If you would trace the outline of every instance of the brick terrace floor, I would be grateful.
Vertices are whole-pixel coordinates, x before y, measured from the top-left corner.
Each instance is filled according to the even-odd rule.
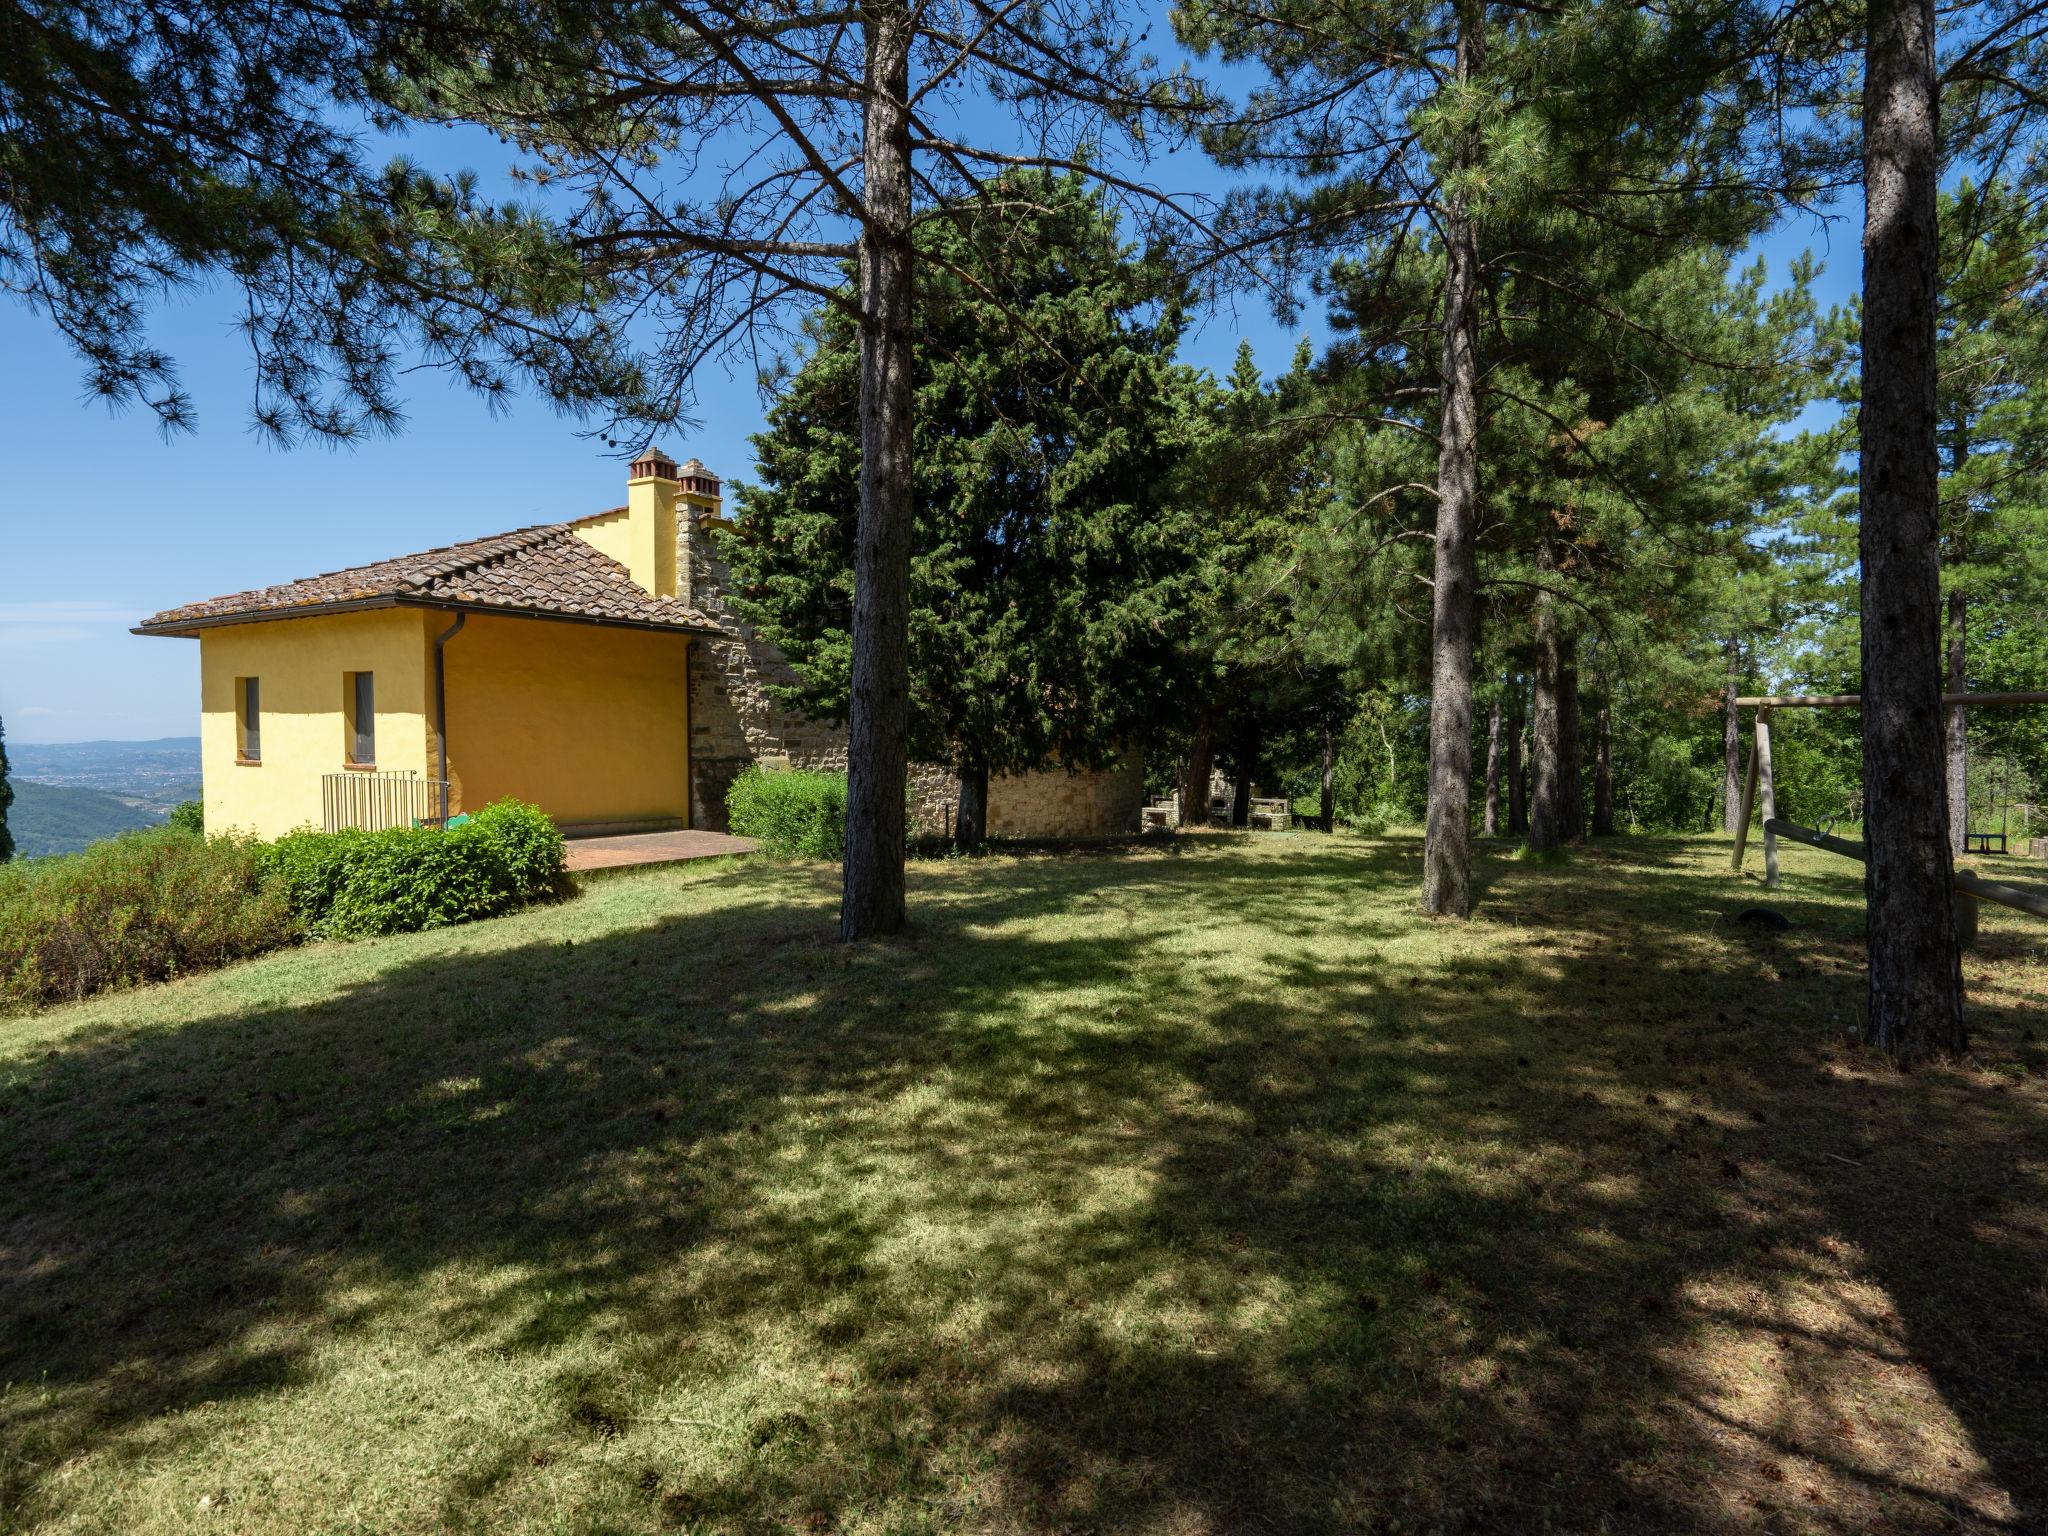
[[[754,840],[706,831],[680,830],[623,835],[570,838],[567,844],[567,868],[573,872],[667,863],[752,852],[758,845]]]

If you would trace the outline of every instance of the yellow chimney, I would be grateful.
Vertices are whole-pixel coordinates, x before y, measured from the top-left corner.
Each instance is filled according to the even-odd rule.
[[[676,508],[678,489],[677,465],[660,450],[651,446],[630,465],[628,487],[626,567],[633,580],[657,597],[675,598],[678,589]]]

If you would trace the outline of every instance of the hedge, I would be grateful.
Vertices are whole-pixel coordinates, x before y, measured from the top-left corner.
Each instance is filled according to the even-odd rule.
[[[732,784],[727,797],[730,830],[733,834],[758,840],[765,852],[775,856],[833,861],[842,857],[845,837],[847,779],[845,775],[797,770],[767,770],[752,764]]]
[[[15,1007],[51,1003],[206,969],[295,942],[302,931],[284,889],[269,876],[261,845],[239,838],[206,839],[178,827],[141,830],[96,843],[77,854],[17,861],[0,868],[0,1003]]]
[[[510,799],[498,801],[447,829],[399,828],[376,832],[297,832],[266,848],[271,869],[288,891],[293,911],[308,932],[337,937],[362,937],[433,928],[497,914],[557,896],[566,882],[562,834],[539,808]]]
[[[406,828],[375,832],[295,832],[268,844],[230,836],[206,838],[182,826],[167,826],[105,840],[75,854],[0,865],[0,1007],[36,1006],[205,969],[319,936],[358,937],[444,926],[552,899],[566,888],[563,835],[532,805],[506,799],[445,830]]]

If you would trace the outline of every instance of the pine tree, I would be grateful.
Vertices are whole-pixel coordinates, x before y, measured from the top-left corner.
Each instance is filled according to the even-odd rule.
[[[378,92],[397,110],[429,121],[477,124],[513,141],[556,202],[559,240],[606,314],[657,339],[645,358],[652,415],[686,415],[698,369],[711,357],[758,358],[788,317],[824,303],[857,325],[860,469],[848,678],[849,788],[840,931],[848,939],[895,932],[904,922],[904,828],[910,698],[911,555],[914,538],[913,352],[920,228],[974,202],[987,212],[1036,212],[996,184],[1020,168],[1095,178],[1135,210],[1195,229],[1196,211],[1147,188],[1140,169],[1150,129],[1205,105],[1185,82],[1160,78],[1110,0],[1028,9],[989,0],[877,0],[861,7],[772,3],[651,8],[618,0],[578,0],[510,9],[480,0],[443,0],[410,10],[385,41]],[[457,252],[486,279],[500,266],[490,244],[455,240]]]
[[[2048,545],[2048,217],[2033,198],[2000,181],[1981,186],[1966,181],[1939,198],[1942,289],[1938,322],[1937,439],[1941,462],[1939,514],[1948,693],[1969,689],[1968,628],[1972,604],[2023,604],[2035,553]],[[1964,706],[1952,705],[1946,716],[1946,785],[1952,853],[1963,853],[1968,819]]]
[[[1936,396],[1937,367],[1939,110],[1934,0],[1875,0],[1869,5],[1863,107],[1865,223],[1859,467],[1862,675],[1870,1039],[1903,1059],[1963,1046],[1962,994],[1941,744]]]
[[[1173,495],[1194,428],[1188,414],[1208,406],[1197,378],[1171,360],[1182,322],[1177,285],[1121,244],[1112,212],[1080,179],[1025,172],[1006,177],[993,194],[1011,206],[994,215],[972,204],[919,230],[918,335],[912,370],[913,444],[908,750],[920,760],[952,763],[960,777],[960,844],[978,845],[985,822],[989,775],[1110,762],[1160,692],[1166,635],[1181,631],[1200,543]],[[784,387],[756,444],[764,483],[742,490],[731,555],[744,613],[788,655],[803,680],[791,700],[812,714],[844,720],[854,700],[855,529],[844,513],[856,498],[861,462],[858,329],[840,308],[818,313],[808,358]]]
[[[1237,200],[1242,240],[1270,239],[1285,271],[1336,249],[1358,252],[1365,269],[1392,273],[1419,247],[1431,250],[1434,413],[1416,424],[1437,440],[1432,493],[1431,758],[1422,890],[1425,911],[1461,915],[1468,909],[1474,653],[1480,605],[1476,542],[1482,522],[1481,392],[1493,361],[1482,356],[1482,314],[1503,255],[1541,250],[1519,240],[1553,217],[1599,222],[1671,242],[1734,240],[1761,218],[1765,201],[1749,180],[1757,158],[1743,128],[1768,99],[1765,82],[1739,70],[1724,17],[1605,3],[1567,17],[1473,0],[1377,0],[1347,9],[1340,28],[1314,0],[1181,0],[1174,23],[1191,45],[1262,63],[1275,83],[1241,120],[1211,135],[1211,148],[1230,164],[1286,167],[1299,181]],[[1524,279],[1575,303],[1585,290],[1571,267],[1524,260]],[[1421,347],[1419,327],[1408,324],[1408,346]],[[1624,103],[1612,82],[1632,84]]]
[[[380,109],[370,90],[384,24],[357,12],[226,0],[162,7],[59,0],[29,8],[0,6],[0,289],[53,323],[85,363],[88,389],[114,406],[142,404],[170,431],[196,421],[174,359],[149,340],[150,308],[168,291],[225,281],[239,290],[253,373],[252,425],[277,440],[347,440],[402,424],[396,379],[424,359],[496,402],[523,378],[564,409],[636,410],[640,379],[590,305],[594,293],[543,219],[480,197],[471,178],[435,178],[401,162],[373,166],[361,130]],[[472,272],[466,253],[491,252],[488,273]]]

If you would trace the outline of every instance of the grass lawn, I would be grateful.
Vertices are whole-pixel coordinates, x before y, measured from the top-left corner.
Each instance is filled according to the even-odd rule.
[[[1727,875],[1723,840],[1628,840],[1556,865],[1482,852],[1480,914],[1468,925],[1417,918],[1414,838],[1191,836],[1161,848],[914,865],[912,937],[853,950],[833,942],[837,872],[751,862],[609,876],[567,905],[454,931],[288,953],[173,985],[0,1024],[0,1531],[364,1532],[2041,1531],[2048,1520],[2048,1023],[2048,926],[1987,906],[1983,945],[1965,960],[1979,1048],[1968,1062],[1901,1078],[1850,1043],[1860,1005],[1860,869],[1788,846],[1784,934],[1730,922],[1761,890]]]

